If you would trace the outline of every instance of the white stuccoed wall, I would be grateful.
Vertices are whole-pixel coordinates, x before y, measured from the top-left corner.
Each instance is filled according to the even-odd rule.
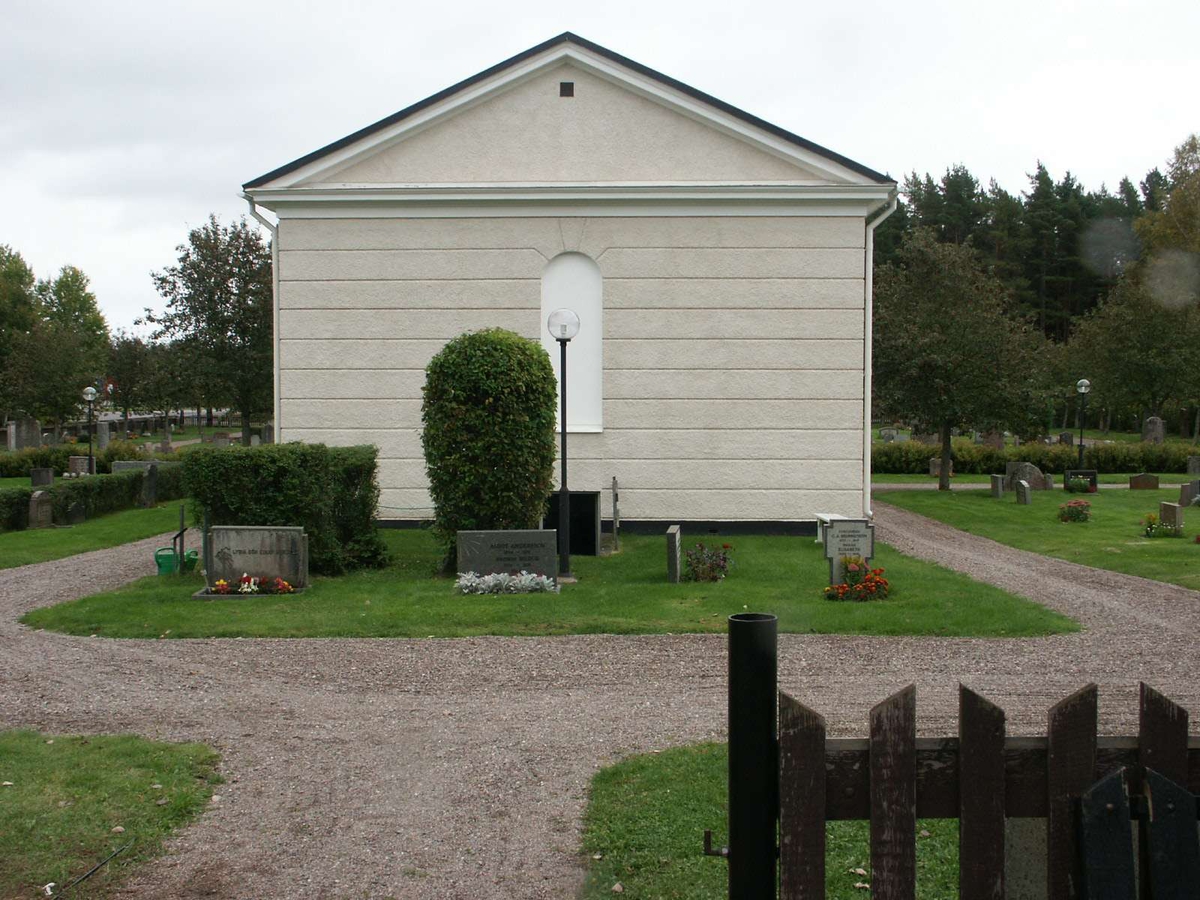
[[[419,437],[422,369],[446,341],[466,330],[499,325],[535,339],[540,336],[540,279],[547,262],[560,252],[579,251],[595,259],[604,278],[604,432],[569,437],[571,488],[602,491],[605,516],[611,508],[611,477],[619,478],[623,519],[802,521],[819,511],[858,516],[862,510],[863,308],[864,219],[858,216],[670,217],[282,219],[279,227],[281,439],[379,445],[382,516],[403,516],[395,510],[429,507]]]

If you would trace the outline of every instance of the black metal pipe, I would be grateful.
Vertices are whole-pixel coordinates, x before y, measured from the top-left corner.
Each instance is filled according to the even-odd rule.
[[[774,615],[750,613],[729,616],[729,695],[728,699],[729,813],[729,900],[765,900],[776,897],[778,793],[777,692],[777,620]]]
[[[1086,403],[1087,393],[1080,393],[1081,408],[1080,411],[1080,440],[1078,454],[1078,465],[1081,470],[1084,466],[1084,432],[1086,413]]]
[[[569,340],[558,338],[561,350],[560,369],[560,387],[561,409],[560,417],[561,439],[561,480],[559,496],[558,535],[559,553],[559,577],[571,578],[570,563],[570,509],[570,502],[567,479],[567,347]]]

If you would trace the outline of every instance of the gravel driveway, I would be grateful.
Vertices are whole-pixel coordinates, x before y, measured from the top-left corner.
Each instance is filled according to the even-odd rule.
[[[153,571],[152,552],[164,537],[64,560],[0,572],[0,727],[29,726],[58,731],[128,731],[159,739],[205,741],[221,750],[226,783],[210,811],[174,841],[169,854],[137,873],[119,896],[146,898],[558,898],[572,896],[583,880],[577,849],[588,781],[595,769],[630,753],[723,736],[725,639],[712,636],[493,638],[422,640],[112,640],[33,632],[15,623],[24,610],[105,589]],[[1022,640],[781,636],[780,680],[785,688],[826,715],[834,734],[864,734],[868,707],[905,683],[916,681],[922,734],[953,733],[959,679],[1007,708],[1012,733],[1041,730],[1047,706],[1089,679],[1100,683],[1102,731],[1134,733],[1137,680],[1147,680],[1194,711],[1192,722],[1200,725],[1200,593],[1048,559],[999,545],[880,503],[877,507],[878,536],[899,549],[1039,600],[1086,624],[1081,634]],[[702,829],[719,823],[695,822],[698,854]]]

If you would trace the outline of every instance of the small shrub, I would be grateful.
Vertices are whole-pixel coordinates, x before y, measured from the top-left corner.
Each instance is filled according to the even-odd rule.
[[[0,489],[0,531],[22,530],[27,527],[29,503],[32,496],[32,489],[20,487]]]
[[[726,542],[719,547],[697,543],[694,549],[685,550],[685,571],[683,575],[684,580],[695,581],[716,582],[725,578],[733,564],[731,553],[734,547]]]
[[[455,586],[457,592],[464,595],[485,594],[557,593],[559,588],[554,578],[522,571],[514,574],[497,573],[481,576],[474,572],[460,573]]]
[[[885,570],[881,568],[871,569],[862,557],[842,557],[841,562],[845,580],[842,584],[828,586],[824,590],[825,598],[831,600],[861,602],[886,598],[890,591],[890,583],[884,576]]]
[[[1085,522],[1089,520],[1091,516],[1091,506],[1089,501],[1080,499],[1069,501],[1059,507],[1058,518],[1060,522]]]
[[[1163,523],[1157,514],[1149,513],[1141,521],[1144,535],[1148,538],[1167,537],[1181,538],[1184,532],[1181,526],[1168,525]]]

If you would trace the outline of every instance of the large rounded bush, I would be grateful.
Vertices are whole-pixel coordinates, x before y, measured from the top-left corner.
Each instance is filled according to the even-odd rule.
[[[448,343],[427,366],[422,409],[422,442],[435,513],[434,530],[447,552],[446,563],[453,564],[456,531],[538,528],[551,488],[555,450],[556,383],[549,357],[539,343],[498,328],[460,335]]]

